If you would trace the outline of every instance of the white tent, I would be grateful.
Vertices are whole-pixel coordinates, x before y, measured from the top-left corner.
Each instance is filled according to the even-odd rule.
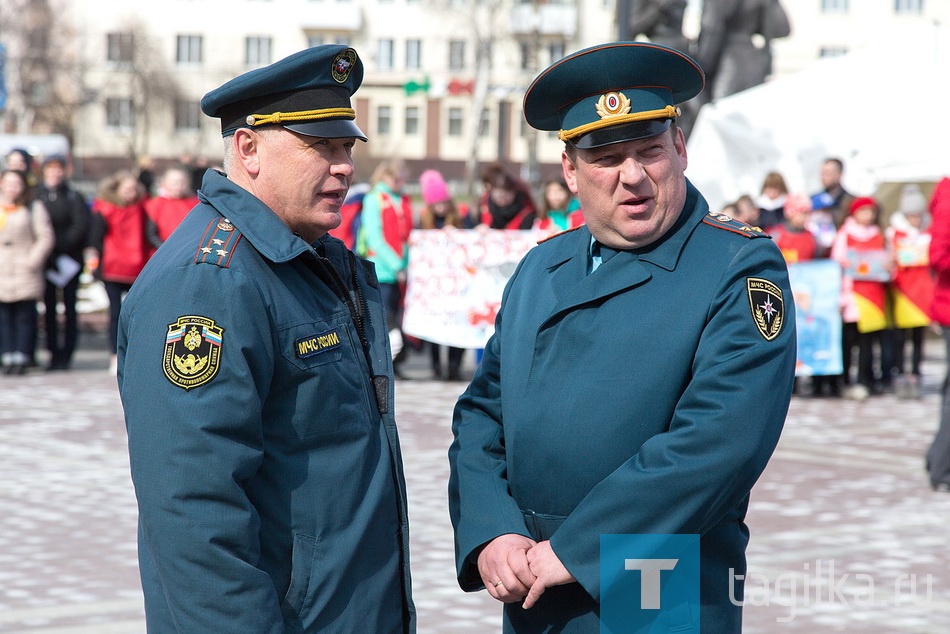
[[[921,30],[897,31],[887,40],[841,57],[823,59],[806,69],[706,105],[701,109],[688,143],[689,167],[686,174],[703,193],[714,210],[744,194],[758,195],[766,173],[780,171],[791,190],[811,194],[821,190],[819,175],[822,161],[831,155],[845,162],[844,186],[857,195],[873,194],[882,183],[907,181],[928,182],[950,175],[950,45],[947,30],[935,25]]]

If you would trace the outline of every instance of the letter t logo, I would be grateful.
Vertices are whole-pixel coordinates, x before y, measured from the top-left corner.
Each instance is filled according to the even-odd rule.
[[[625,570],[639,570],[641,574],[641,609],[659,610],[661,606],[660,598],[661,582],[661,571],[674,569],[680,559],[625,559]]]

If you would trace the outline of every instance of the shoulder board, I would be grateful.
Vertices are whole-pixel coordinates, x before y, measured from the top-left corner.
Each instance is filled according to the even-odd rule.
[[[757,237],[772,238],[767,234],[761,228],[749,225],[734,219],[730,215],[710,212],[702,219],[704,224],[735,233],[750,238],[759,238]]]
[[[568,234],[579,229],[585,225],[579,225],[579,226],[564,230],[561,231],[548,236],[541,240],[539,240],[537,244],[541,244],[550,240],[554,238]]]
[[[242,235],[228,219],[223,218],[212,220],[208,225],[196,251],[195,264],[212,264],[224,268],[228,267],[234,251],[241,239]]]

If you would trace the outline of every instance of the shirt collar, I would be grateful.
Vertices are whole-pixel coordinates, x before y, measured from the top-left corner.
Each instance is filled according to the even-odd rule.
[[[709,211],[708,204],[695,187],[687,179],[687,194],[683,210],[673,227],[657,241],[644,247],[628,250],[638,256],[641,260],[649,262],[668,270],[673,270],[689,236],[702,219]],[[602,260],[596,247],[597,241],[592,235],[587,249],[588,259],[588,271],[593,272],[602,264]]]

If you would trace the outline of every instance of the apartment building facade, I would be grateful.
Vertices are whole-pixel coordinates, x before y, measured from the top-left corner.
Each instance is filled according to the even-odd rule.
[[[176,160],[183,154],[208,156],[213,163],[221,158],[218,122],[201,114],[198,104],[204,93],[242,72],[270,63],[305,47],[325,43],[345,43],[357,49],[365,65],[364,83],[355,99],[358,123],[371,140],[355,152],[359,178],[367,178],[374,164],[393,155],[407,160],[416,175],[425,167],[439,167],[450,179],[461,179],[474,156],[480,162],[500,160],[549,173],[558,169],[561,144],[552,133],[536,133],[524,124],[520,106],[525,89],[538,70],[566,54],[615,37],[614,0],[228,0],[167,0],[159,5],[147,0],[104,3],[100,0],[70,0],[65,17],[74,25],[83,64],[85,91],[94,97],[77,110],[73,151],[87,175],[96,176],[138,155],[148,154],[160,162]],[[784,0],[794,33],[773,44],[775,75],[791,73],[824,56],[842,54],[887,35],[900,24],[950,20],[950,3],[933,0]],[[702,0],[691,0],[687,14],[686,35],[697,35]]]

